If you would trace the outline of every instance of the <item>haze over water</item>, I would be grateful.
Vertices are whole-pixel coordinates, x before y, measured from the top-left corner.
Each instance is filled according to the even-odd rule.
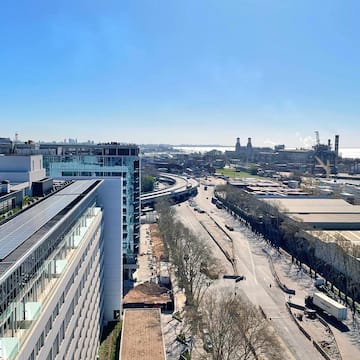
[[[196,152],[204,153],[213,150],[222,151],[220,152],[230,151],[234,151],[235,147],[236,146],[225,146],[197,145],[190,145],[188,146],[174,146],[174,149],[177,149],[187,153],[191,153]],[[360,159],[360,148],[340,148],[339,153],[342,158],[359,159]],[[287,148],[290,149],[292,148]]]

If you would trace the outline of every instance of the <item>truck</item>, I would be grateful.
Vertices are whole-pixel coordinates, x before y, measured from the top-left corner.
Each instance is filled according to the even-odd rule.
[[[315,292],[312,296],[308,296],[305,301],[306,306],[312,305],[316,308],[319,308],[339,321],[345,320],[347,316],[347,308],[336,301],[332,299],[326,295],[320,292]]]

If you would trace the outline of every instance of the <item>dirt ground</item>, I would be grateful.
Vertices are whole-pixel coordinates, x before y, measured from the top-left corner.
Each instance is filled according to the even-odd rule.
[[[160,237],[157,224],[150,224],[150,234],[152,245],[152,251],[153,255],[156,259],[156,262],[164,261],[165,259],[165,254],[164,245],[162,240]]]

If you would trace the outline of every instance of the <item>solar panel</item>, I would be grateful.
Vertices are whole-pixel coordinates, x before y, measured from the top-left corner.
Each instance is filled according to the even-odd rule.
[[[79,180],[60,191],[56,195],[46,199],[33,207],[20,214],[4,224],[0,228],[0,261],[5,258],[56,215],[66,207],[84,191],[95,182],[93,180]]]
[[[89,186],[90,186],[96,182],[98,180],[94,179],[96,180],[78,180],[74,183],[68,186],[56,193],[56,196],[62,195],[66,195],[81,194],[89,188]]]

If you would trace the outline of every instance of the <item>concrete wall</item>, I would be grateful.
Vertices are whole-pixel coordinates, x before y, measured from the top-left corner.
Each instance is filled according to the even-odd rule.
[[[25,182],[29,181],[30,182],[40,180],[46,176],[46,172],[43,166],[43,162],[42,155],[34,155],[30,156],[0,156],[0,180],[8,180],[13,183]]]
[[[123,282],[122,275],[122,257],[123,253],[122,244],[122,192],[122,179],[109,178],[104,180],[99,190],[98,204],[103,207],[104,211],[104,261],[103,265],[104,277],[104,311],[105,321],[110,321],[114,320],[114,311],[117,310],[121,313],[122,305],[122,286]]]

